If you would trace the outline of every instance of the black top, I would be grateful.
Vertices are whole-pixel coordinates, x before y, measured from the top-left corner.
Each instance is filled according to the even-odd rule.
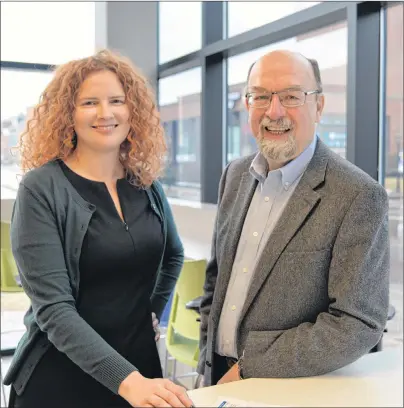
[[[79,294],[76,306],[81,317],[116,350],[139,369],[141,374],[149,378],[162,377],[161,366],[155,342],[152,324],[150,299],[153,289],[153,280],[156,275],[163,246],[162,226],[158,217],[150,208],[149,201],[145,191],[130,184],[127,179],[117,180],[117,190],[123,215],[124,222],[120,217],[105,184],[81,177],[60,161],[60,166],[68,179],[81,196],[96,207],[81,248]],[[35,401],[36,406],[86,407],[96,403],[97,407],[129,406],[122,398],[115,395],[70,361],[65,354],[61,353],[52,345],[36,368],[21,399],[30,403]],[[20,404],[22,408],[31,405]]]

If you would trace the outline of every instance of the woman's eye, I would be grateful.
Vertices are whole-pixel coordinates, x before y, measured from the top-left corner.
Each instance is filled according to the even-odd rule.
[[[85,106],[92,106],[96,104],[96,102],[94,101],[87,101],[82,104]]]
[[[122,100],[118,99],[116,99],[112,100],[112,103],[115,104],[122,104],[126,103]]]

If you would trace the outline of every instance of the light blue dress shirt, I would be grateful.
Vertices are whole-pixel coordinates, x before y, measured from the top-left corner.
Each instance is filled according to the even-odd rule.
[[[312,142],[300,155],[280,169],[269,171],[267,161],[261,153],[257,154],[250,167],[250,172],[258,181],[257,187],[248,210],[238,245],[230,279],[218,327],[215,350],[218,354],[229,357],[240,358],[237,354],[237,330],[240,316],[250,284],[253,278],[257,262],[263,249],[270,239],[271,234],[284,209],[300,180],[315,151],[317,140],[315,135]]]

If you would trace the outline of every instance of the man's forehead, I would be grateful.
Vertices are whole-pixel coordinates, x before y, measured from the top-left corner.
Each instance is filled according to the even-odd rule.
[[[305,87],[310,86],[313,81],[312,74],[303,64],[287,63],[277,63],[273,64],[263,63],[261,61],[257,61],[251,72],[248,85],[252,87],[254,86],[267,88],[267,86],[286,87],[292,87],[296,86],[301,87]]]
[[[248,88],[258,88],[264,89],[270,91],[274,91],[282,89],[288,89],[292,88],[299,89],[305,88],[310,85],[310,78],[304,78],[304,76],[298,75],[284,75],[259,74],[251,76],[248,84]]]
[[[303,90],[306,88],[303,86],[298,84],[292,83],[293,84],[288,84],[284,86],[268,87],[263,86],[251,85],[247,87],[247,92],[255,92],[260,93],[260,92],[264,93],[269,92],[276,92],[288,90]]]

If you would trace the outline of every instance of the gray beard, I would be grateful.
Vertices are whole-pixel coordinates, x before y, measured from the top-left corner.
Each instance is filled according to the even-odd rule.
[[[293,158],[297,151],[297,145],[294,137],[291,133],[285,142],[276,141],[267,139],[263,136],[259,134],[258,141],[258,145],[260,151],[266,159],[278,162],[287,162]]]

